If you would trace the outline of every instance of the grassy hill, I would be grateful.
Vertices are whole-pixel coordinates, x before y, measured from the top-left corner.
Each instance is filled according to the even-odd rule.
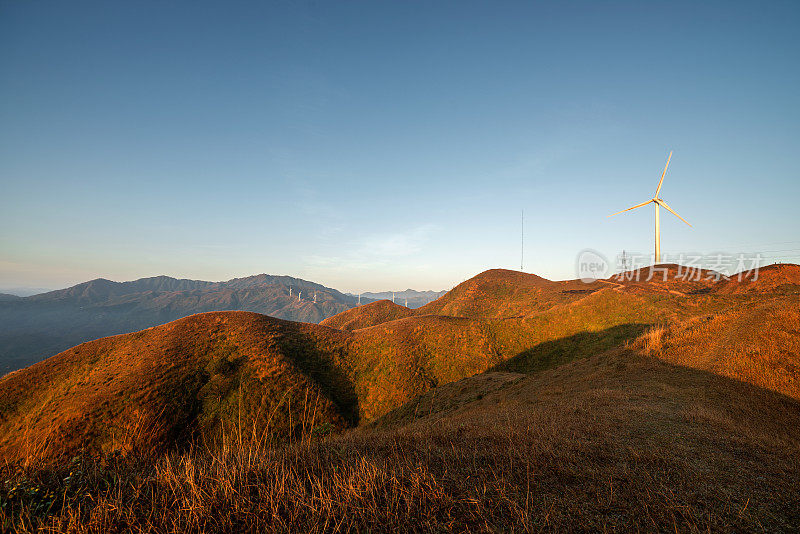
[[[344,330],[350,331],[398,319],[412,316],[415,313],[410,309],[387,300],[379,300],[379,301],[356,307],[326,319],[320,322],[321,325]]]
[[[502,269],[493,269],[484,272],[458,285],[442,297],[418,309],[417,313],[421,315],[429,314],[483,318],[504,318],[525,316],[537,311],[545,310],[555,305],[568,303],[603,287],[600,283],[585,284],[577,280],[571,281],[551,281],[536,275]]]
[[[743,342],[756,335],[746,329],[748,324],[767,325],[753,343],[771,354],[781,354],[772,340],[779,339],[779,327],[794,324],[784,312],[796,298],[796,293],[778,293],[765,300],[754,294],[687,294],[659,290],[630,292],[599,282],[577,294],[575,283],[556,283],[521,273],[489,271],[458,287],[438,306],[468,311],[478,317],[426,315],[383,301],[356,308],[325,322],[343,329],[281,321],[256,314],[225,312],[193,316],[155,328],[86,343],[0,380],[0,451],[24,456],[29,443],[57,443],[59,450],[68,452],[87,446],[100,450],[114,449],[128,426],[158,419],[163,412],[171,414],[165,428],[129,440],[135,445],[142,440],[161,446],[208,438],[216,429],[243,417],[247,427],[269,427],[269,435],[282,440],[300,431],[295,424],[269,419],[286,392],[322,399],[318,420],[306,424],[305,432],[323,423],[340,428],[374,420],[433,388],[490,370],[527,373],[538,372],[629,343],[646,331],[654,343],[673,348],[675,364],[687,365],[683,354],[699,343],[711,350],[742,355],[735,375],[711,367],[707,370],[793,395],[784,375],[791,376],[791,363],[771,366],[766,380],[755,371],[746,374],[748,346]],[[495,297],[502,314],[488,312],[489,293],[509,290],[509,297]],[[716,333],[730,332],[704,341],[693,340],[707,322]],[[287,420],[299,421],[294,411],[299,402],[293,395],[286,400]],[[504,315],[514,306],[519,316],[496,318],[479,315]],[[745,313],[758,314],[758,318],[735,318]],[[728,348],[716,346],[723,340],[733,340]],[[688,349],[674,348],[682,338]],[[512,289],[515,279],[522,287]]]
[[[789,531],[799,523],[800,410],[800,286],[792,282],[795,269],[779,267],[740,291],[727,291],[726,285],[683,280],[660,282],[553,282],[521,273],[489,270],[457,287],[424,312],[378,302],[346,312],[320,325],[287,322],[251,313],[222,312],[197,315],[140,332],[89,342],[0,380],[0,455],[21,460],[24,471],[6,471],[6,477],[27,490],[0,489],[0,521],[21,526],[15,517],[52,521],[55,529],[100,520],[112,530],[183,523],[197,530],[327,530],[327,525],[382,532],[415,523],[422,529],[553,530],[748,530]],[[79,482],[64,482],[70,465],[62,459],[75,454],[82,474]],[[165,451],[156,458],[141,451]]]
[[[222,429],[245,428],[263,437],[283,439],[312,432],[321,424],[341,428],[356,421],[356,402],[349,381],[306,341],[311,326],[244,312],[203,313],[133,334],[115,336],[85,343],[29,368],[15,372],[0,380],[0,454],[7,458],[56,457],[86,448],[99,452],[129,452],[146,448],[161,448],[192,441],[212,443]]]
[[[394,458],[384,467],[389,476],[412,472],[415,452],[431,476],[431,485],[449,498],[414,508],[414,515],[438,522],[447,507],[459,507],[457,524],[467,527],[472,516],[483,517],[493,529],[592,531],[794,531],[800,519],[798,470],[800,466],[800,401],[757,386],[690,367],[677,366],[635,349],[614,349],[535,374],[487,373],[438,388],[356,432],[362,443],[399,441],[404,461]]]
[[[793,264],[773,264],[762,268],[757,272],[745,272],[742,277],[734,276],[720,285],[719,292],[728,293],[755,292],[760,293],[784,290],[793,291],[800,283],[800,266]]]
[[[400,291],[368,292],[364,292],[360,294],[361,299],[367,299],[371,301],[386,300],[391,300],[394,296],[395,302],[409,308],[415,309],[424,305],[444,295],[448,291],[434,291],[430,290],[424,291],[419,291],[410,289]]]

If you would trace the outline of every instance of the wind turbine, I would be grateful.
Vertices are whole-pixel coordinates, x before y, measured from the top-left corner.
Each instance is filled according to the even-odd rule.
[[[609,217],[644,206],[650,203],[654,203],[655,207],[655,263],[657,264],[661,262],[660,245],[660,207],[663,207],[691,227],[693,226],[684,219],[673,210],[669,206],[663,199],[659,198],[659,194],[662,187],[665,175],[672,155],[672,150],[669,155],[657,189],[653,198],[645,202],[636,205],[632,207],[610,215]]]

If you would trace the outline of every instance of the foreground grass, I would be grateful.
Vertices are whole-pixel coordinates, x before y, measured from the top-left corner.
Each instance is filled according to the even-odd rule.
[[[597,530],[621,528],[640,530],[679,529],[693,531],[790,527],[773,522],[759,526],[763,519],[748,513],[747,504],[719,495],[706,495],[662,458],[643,456],[631,459],[632,465],[601,468],[596,464],[610,453],[598,444],[581,451],[571,449],[569,459],[552,451],[540,451],[524,441],[508,441],[509,435],[486,435],[467,439],[451,437],[420,440],[413,435],[393,435],[369,441],[338,441],[324,445],[306,445],[251,458],[236,451],[224,456],[199,453],[117,462],[82,459],[66,466],[3,474],[16,482],[7,482],[2,494],[4,529],[21,532],[144,532],[268,532],[392,531]]]
[[[239,443],[234,437],[215,450],[194,450],[151,457],[80,457],[59,464],[1,468],[0,520],[4,530],[22,532],[264,532],[610,531],[793,531],[800,523],[799,446],[800,411],[796,400],[711,374],[684,368],[625,352],[582,360],[542,374],[501,381],[470,401],[429,406],[399,427],[363,428],[336,437],[275,448]],[[740,410],[746,402],[757,415]],[[449,388],[456,392],[463,388],[458,382]]]

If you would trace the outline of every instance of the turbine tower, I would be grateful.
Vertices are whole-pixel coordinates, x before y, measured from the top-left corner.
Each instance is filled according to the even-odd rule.
[[[662,187],[665,175],[671,158],[672,152],[670,152],[657,189],[653,198],[645,202],[636,205],[632,207],[610,215],[609,217],[644,206],[650,203],[654,203],[655,207],[655,264],[659,264],[661,260],[660,245],[660,207],[663,207],[691,227],[692,225],[684,219],[673,210],[669,206],[663,199],[659,198],[659,194]]]

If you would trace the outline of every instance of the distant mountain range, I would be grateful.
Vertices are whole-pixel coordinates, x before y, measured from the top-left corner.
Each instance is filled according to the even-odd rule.
[[[315,323],[356,306],[357,298],[319,284],[292,277],[261,274],[222,282],[179,279],[160,276],[125,282],[96,279],[65,289],[24,297],[0,293],[0,374],[24,367],[78,344],[105,336],[127,333],[162,324],[200,312],[233,310],[250,311],[294,321]],[[362,304],[373,301],[362,297]]]
[[[394,303],[413,309],[423,306],[437,299],[447,293],[447,290],[439,291],[417,291],[412,289],[408,289],[403,291],[367,292],[361,293],[361,303],[363,304],[380,300],[391,300],[394,298]]]

